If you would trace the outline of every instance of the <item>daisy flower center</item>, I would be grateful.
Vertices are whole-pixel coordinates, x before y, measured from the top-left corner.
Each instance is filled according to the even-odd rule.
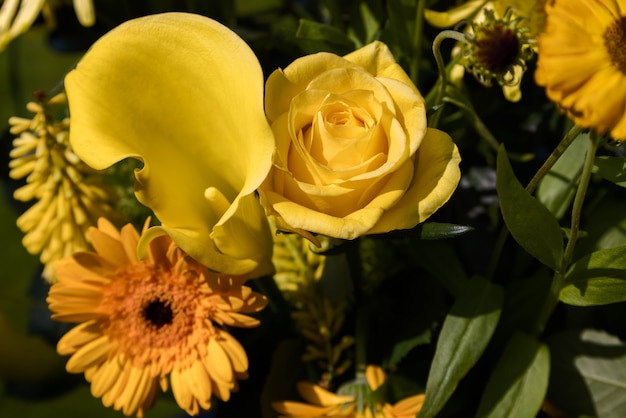
[[[102,323],[103,333],[108,336],[116,348],[116,352],[132,360],[138,368],[149,364],[157,365],[155,372],[159,374],[169,373],[174,363],[194,361],[197,355],[195,351],[196,342],[202,340],[207,341],[216,333],[211,320],[215,307],[207,301],[202,291],[203,281],[199,280],[197,272],[191,268],[182,274],[141,263],[123,267],[115,273],[118,278],[106,290],[100,306],[101,311],[108,316]]]
[[[501,25],[495,25],[491,27],[484,27],[476,41],[477,50],[476,51],[476,59],[479,64],[486,69],[493,72],[504,72],[511,66],[516,64],[520,48],[520,44],[516,33],[508,27]]]
[[[144,318],[147,322],[151,323],[155,326],[157,330],[165,325],[172,324],[173,314],[169,301],[163,301],[159,299],[149,301],[144,308],[143,313]]]
[[[626,17],[621,17],[608,26],[603,35],[604,42],[610,57],[611,62],[621,73],[626,75]]]

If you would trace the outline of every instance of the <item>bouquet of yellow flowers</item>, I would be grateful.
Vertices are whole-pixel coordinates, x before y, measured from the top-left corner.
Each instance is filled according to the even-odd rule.
[[[0,319],[0,415],[131,416],[430,418],[435,417],[626,417],[626,218],[623,212],[626,160],[621,144],[626,138],[626,3],[622,0],[485,1],[408,0],[292,1],[130,2],[7,0],[0,7],[0,72],[4,94],[0,109],[6,121],[3,220],[5,246]]]

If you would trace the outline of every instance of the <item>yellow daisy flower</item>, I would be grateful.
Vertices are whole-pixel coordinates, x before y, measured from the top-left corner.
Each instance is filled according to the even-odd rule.
[[[248,359],[243,347],[225,330],[225,326],[254,327],[260,322],[246,314],[260,311],[267,303],[266,298],[243,285],[247,277],[235,277],[211,273],[177,247],[166,234],[150,241],[147,259],[139,260],[136,255],[140,234],[129,224],[119,231],[105,219],[99,219],[97,228],[91,228],[88,233],[96,252],[79,252],[54,264],[58,281],[51,287],[47,301],[55,319],[64,322],[82,322],[59,340],[56,350],[63,355],[71,355],[65,368],[71,373],[84,373],[94,397],[101,397],[104,404],[129,415],[141,416],[153,403],[159,388],[167,390],[167,374],[178,405],[192,416],[210,408],[212,395],[227,401],[231,392],[238,389],[237,379],[247,378]]]
[[[281,418],[314,418],[331,417],[354,418],[414,418],[421,410],[424,399],[424,394],[415,395],[404,399],[392,405],[384,401],[380,401],[374,393],[384,382],[386,378],[385,372],[378,366],[368,365],[365,372],[365,378],[357,379],[340,389],[338,394],[329,391],[319,386],[306,382],[299,382],[296,387],[299,393],[307,403],[288,401],[273,402],[272,406],[279,413]]]
[[[600,133],[610,132],[611,136],[618,141],[626,140],[626,0],[555,0],[546,6],[547,19],[545,31],[538,39],[539,56],[535,78],[537,83],[545,87],[548,97],[553,101],[580,127],[594,129]]]

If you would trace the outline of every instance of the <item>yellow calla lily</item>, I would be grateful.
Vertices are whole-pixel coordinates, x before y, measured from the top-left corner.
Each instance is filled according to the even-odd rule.
[[[128,157],[138,158],[145,165],[135,173],[135,192],[139,201],[152,209],[163,224],[143,235],[140,251],[153,237],[167,233],[186,252],[211,269],[222,273],[259,275],[270,272],[272,240],[264,213],[253,194],[270,170],[274,139],[263,110],[263,74],[257,58],[244,41],[228,28],[206,17],[185,13],[164,13],[140,18],[124,23],[100,39],[65,79],[71,116],[70,142],[80,158],[96,169],[104,169]]]

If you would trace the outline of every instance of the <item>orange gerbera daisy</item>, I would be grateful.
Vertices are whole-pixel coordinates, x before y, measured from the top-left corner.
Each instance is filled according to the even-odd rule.
[[[104,406],[111,406],[127,415],[135,414],[140,417],[153,404],[159,389],[166,390],[168,375],[176,401],[188,414],[195,415],[210,408],[212,395],[228,401],[231,391],[237,390],[237,379],[247,378],[248,359],[242,346],[225,330],[223,326],[252,327],[258,325],[259,321],[246,315],[261,310],[267,303],[266,298],[243,285],[246,279],[213,273],[180,250],[166,234],[150,241],[146,260],[138,260],[136,250],[140,235],[130,224],[119,231],[109,222],[101,217],[96,228],[89,229],[88,234],[96,252],[79,252],[55,263],[55,271],[58,282],[51,287],[47,301],[57,321],[82,322],[62,337],[57,346],[59,354],[71,355],[66,367],[70,373],[84,373],[94,397],[101,397]]]
[[[386,375],[380,367],[370,365],[366,367],[365,378],[361,377],[339,389],[339,394],[333,393],[317,385],[306,382],[299,382],[297,386],[298,392],[308,403],[288,401],[273,402],[273,408],[279,413],[281,418],[319,418],[328,417],[351,418],[413,418],[420,412],[424,399],[424,394],[415,395],[404,399],[392,405],[379,399],[379,393],[374,393],[384,382]]]

